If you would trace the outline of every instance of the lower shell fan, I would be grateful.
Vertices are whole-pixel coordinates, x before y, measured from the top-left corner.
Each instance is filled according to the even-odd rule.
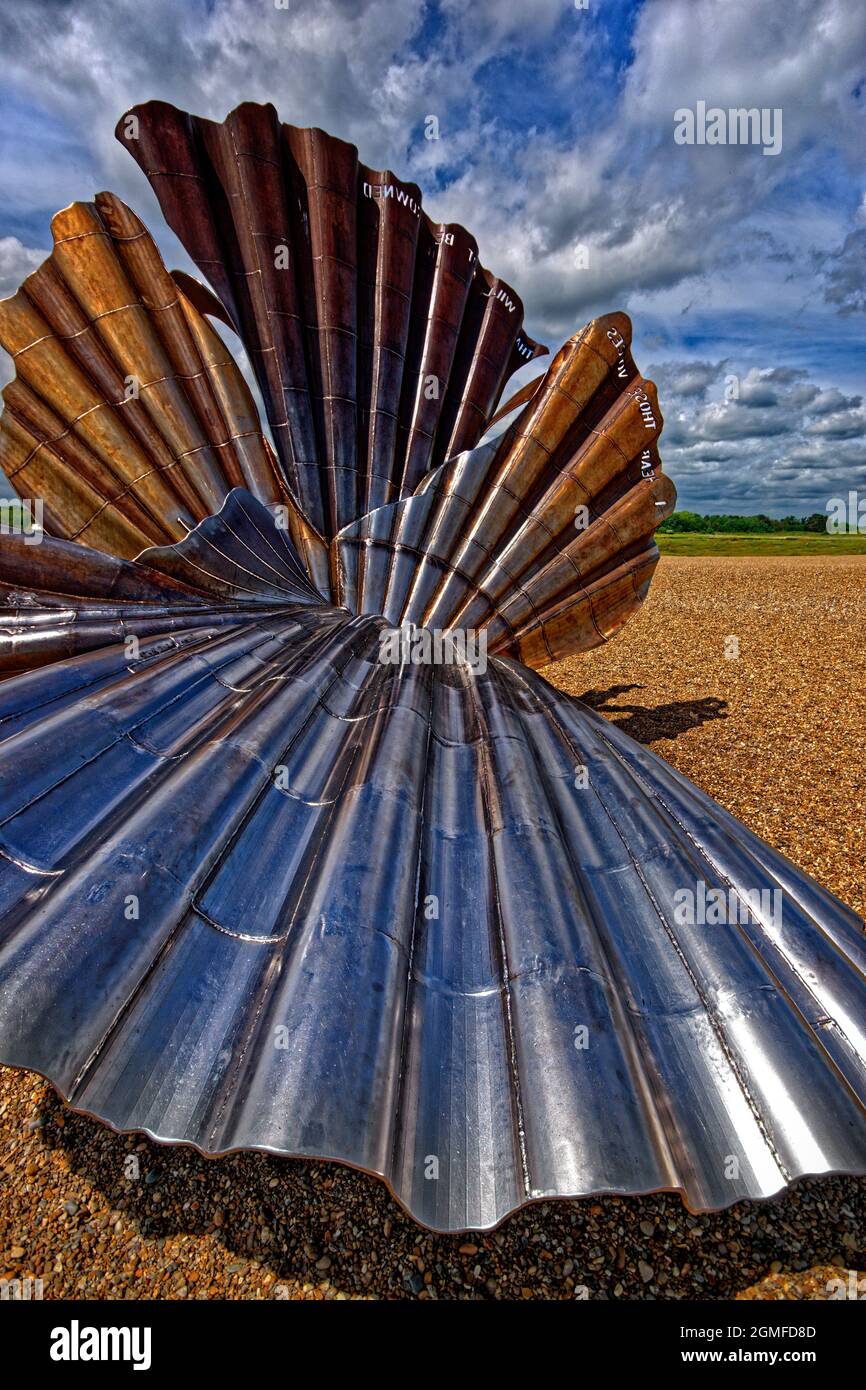
[[[326,605],[297,571],[288,542],[254,498],[234,492],[221,513],[181,542],[125,565],[94,554],[92,585],[141,586],[147,600],[61,596],[42,610],[34,593],[25,614],[50,663],[0,684],[0,758],[7,766],[0,796],[0,1057],[49,1076],[72,1105],[117,1126],[217,1153],[239,1148],[340,1159],[383,1176],[414,1217],[440,1231],[488,1227],[531,1198],[679,1188],[693,1209],[771,1194],[801,1174],[862,1170],[866,1153],[866,945],[859,920],[649,751],[512,659],[416,665],[404,633],[395,650],[387,620]],[[680,923],[677,902],[688,885],[705,900],[722,890],[735,925]],[[112,620],[126,640],[86,651],[91,627],[106,642]],[[217,595],[183,587],[196,573]]]

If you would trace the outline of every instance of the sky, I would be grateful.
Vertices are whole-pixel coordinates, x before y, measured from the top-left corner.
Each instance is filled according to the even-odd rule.
[[[144,217],[170,267],[196,270],[166,226],[144,176],[113,136],[116,120],[129,106],[155,97],[219,120],[241,100],[271,101],[290,124],[320,126],[357,144],[363,161],[419,183],[433,218],[464,223],[477,238],[484,263],[520,291],[528,332],[554,349],[596,314],[623,309],[634,322],[634,354],[641,372],[657,382],[665,421],[660,450],[683,507],[699,511],[807,515],[866,482],[866,3],[852,0],[588,0],[487,0],[0,0],[0,297],[10,294],[51,249],[50,218],[57,209],[108,188]],[[767,155],[759,144],[677,142],[675,111],[708,107],[781,110],[781,150]],[[0,383],[13,373],[0,352]]]

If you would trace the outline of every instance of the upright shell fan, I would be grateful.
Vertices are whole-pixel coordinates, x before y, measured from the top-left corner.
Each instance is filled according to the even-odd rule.
[[[501,433],[484,435],[510,372],[535,354],[516,294],[481,268],[468,233],[428,222],[416,187],[359,164],[354,148],[322,133],[280,125],[273,107],[242,106],[220,125],[155,102],[127,113],[118,131],[151,180],[169,221],[214,289],[165,268],[143,224],[110,193],[57,214],[53,254],[0,309],[0,341],[16,361],[0,432],[0,462],[20,495],[43,502],[46,533],[0,544],[0,1059],[47,1075],[73,1106],[114,1124],[217,1153],[240,1147],[340,1159],[382,1175],[416,1218],[442,1231],[489,1226],[533,1197],[678,1188],[695,1209],[771,1194],[801,1174],[866,1170],[866,952],[860,921],[661,761],[532,670],[609,639],[644,599],[658,554],[652,534],[675,500],[656,451],[662,421],[654,387],[636,373],[625,316],[597,319],[562,347],[540,382],[510,401]],[[733,922],[722,929],[682,925],[674,896],[687,885],[726,893]],[[268,411],[272,449],[248,388],[208,317],[221,318],[241,335]]]
[[[165,103],[151,102],[122,117],[116,132],[147,174],[170,225],[221,298],[231,324],[242,337],[265,401],[269,423],[286,476],[307,517],[328,538],[359,515],[410,492],[430,468],[477,441],[510,373],[545,350],[522,333],[522,304],[512,289],[480,267],[476,240],[459,225],[434,225],[422,211],[420,189],[359,163],[357,148],[320,131],[281,125],[273,107],[244,103],[221,124],[188,115]]]

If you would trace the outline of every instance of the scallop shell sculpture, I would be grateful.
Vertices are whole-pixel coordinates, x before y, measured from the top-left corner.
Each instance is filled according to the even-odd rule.
[[[772,1194],[802,1174],[866,1171],[866,944],[860,920],[653,754],[535,673],[556,658],[608,641],[643,601],[658,555],[652,534],[675,500],[656,448],[662,422],[654,387],[636,373],[625,316],[598,318],[562,347],[541,379],[508,403],[498,433],[487,428],[512,368],[535,354],[516,294],[481,268],[467,232],[428,223],[416,188],[359,164],[355,149],[322,133],[281,126],[272,107],[242,106],[220,126],[154,102],[127,115],[118,129],[152,182],[169,221],[214,289],[165,268],[143,224],[110,193],[57,214],[53,254],[0,309],[0,341],[16,363],[0,431],[0,462],[20,496],[42,500],[45,534],[2,536],[0,555],[0,1060],[47,1075],[72,1106],[116,1126],[219,1154],[238,1147],[338,1159],[383,1176],[414,1217],[439,1231],[489,1227],[532,1198],[677,1189],[695,1210]],[[727,895],[733,926],[683,925],[674,896],[687,887]],[[240,334],[267,410],[272,448],[249,389],[209,318],[222,319]]]

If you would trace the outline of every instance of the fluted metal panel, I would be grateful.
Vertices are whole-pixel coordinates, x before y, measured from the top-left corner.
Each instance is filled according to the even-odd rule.
[[[866,1157],[866,949],[860,921],[653,755],[516,663],[494,660],[484,675],[464,667],[385,666],[377,659],[383,620],[306,607],[150,649],[132,667],[112,648],[0,685],[0,1058],[47,1074],[74,1106],[116,1125],[216,1153],[239,1147],[341,1159],[382,1175],[417,1219],[441,1231],[489,1226],[534,1197],[679,1188],[695,1210],[771,1194],[804,1173],[862,1171]],[[698,881],[742,895],[759,889],[782,892],[782,917],[717,927],[677,925],[674,893]],[[588,785],[575,786],[575,767],[588,769]]]
[[[245,603],[282,603],[291,602],[322,603],[323,597],[309,577],[293,544],[287,526],[281,529],[270,510],[243,489],[234,489],[225,499],[218,513],[202,521],[181,540],[169,546],[146,549],[137,558],[137,565],[156,571],[175,582],[208,594]]]
[[[231,487],[244,487],[264,502],[286,508],[295,538],[314,548],[317,540],[290,498],[260,427],[257,410],[240,371],[215,331],[168,274],[152,239],[136,215],[115,196],[104,192],[91,203],[75,203],[52,218],[53,252],[12,298],[0,302],[0,342],[13,358],[17,375],[2,393],[5,407],[0,431],[0,465],[19,495],[42,500],[47,532],[132,558],[144,545],[169,542],[218,510]]]
[[[359,162],[357,148],[322,131],[281,124],[273,106],[244,103],[218,124],[155,101],[131,109],[117,124],[117,137],[147,174],[168,222],[224,303],[242,339],[259,382],[273,436],[290,487],[313,526],[329,538],[369,509],[411,492],[422,476],[455,449],[476,444],[512,371],[546,350],[522,332],[523,305],[515,291],[480,266],[476,241],[461,225],[433,223],[422,210],[420,188]]]
[[[129,660],[137,660],[135,644],[145,637],[214,629],[279,612],[298,604],[323,605],[323,597],[307,575],[288,532],[279,528],[271,512],[250,494],[238,488],[228,494],[218,514],[205,519],[173,546],[144,550],[133,565],[87,547],[44,537],[36,547],[22,536],[5,537],[0,545],[0,677],[118,642],[130,643]]]
[[[489,652],[516,656],[534,668],[612,637],[642,603],[659,556],[653,533],[675,505],[675,488],[662,470],[656,443],[663,424],[654,384],[638,376],[627,350],[632,328],[625,315],[599,317],[563,346],[523,410],[497,439],[460,454],[423,478],[412,496],[377,509],[341,531],[333,543],[336,600],[354,611],[383,614],[389,621],[437,630],[483,632]]]

